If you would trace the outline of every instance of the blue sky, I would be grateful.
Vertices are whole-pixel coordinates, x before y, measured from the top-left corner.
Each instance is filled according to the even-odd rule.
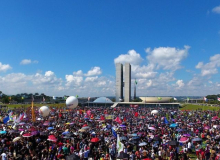
[[[137,91],[137,95],[146,96],[194,96],[200,96],[220,93],[220,77],[218,72],[220,65],[220,2],[216,0],[194,0],[178,1],[174,0],[166,1],[162,0],[154,1],[147,1],[143,0],[137,1],[126,0],[96,1],[86,1],[75,0],[60,1],[54,0],[42,1],[38,0],[32,1],[0,1],[0,90],[4,93],[8,94],[27,93],[44,93],[52,96],[73,95],[79,95],[79,97],[94,96],[113,96],[115,93],[115,63],[124,63],[129,62],[132,66],[132,83],[136,77],[138,82]]]

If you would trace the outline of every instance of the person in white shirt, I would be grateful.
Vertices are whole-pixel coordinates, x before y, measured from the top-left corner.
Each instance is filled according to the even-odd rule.
[[[190,154],[192,150],[191,149],[192,145],[190,141],[189,141],[187,145],[188,151]]]
[[[2,160],[7,160],[7,156],[6,153],[3,153],[1,154]]]

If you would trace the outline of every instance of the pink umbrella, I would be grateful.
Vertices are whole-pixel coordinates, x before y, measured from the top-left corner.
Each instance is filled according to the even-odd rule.
[[[189,141],[189,138],[187,137],[181,137],[179,141],[181,143],[185,143]]]
[[[211,128],[209,126],[205,126],[204,128],[205,130],[209,130]]]
[[[49,135],[47,140],[49,141],[56,142],[57,140],[55,136],[53,135]]]
[[[19,125],[23,125],[27,123],[24,122],[20,122]]]
[[[25,137],[29,137],[33,136],[33,135],[29,133],[26,133],[21,136]]]
[[[38,133],[38,131],[32,131],[31,134],[33,135],[37,135]]]
[[[48,120],[47,122],[46,120],[43,124],[44,126],[48,126],[49,124]]]
[[[149,130],[157,130],[153,127],[148,127]]]
[[[212,117],[213,121],[214,120],[220,119],[216,116]]]

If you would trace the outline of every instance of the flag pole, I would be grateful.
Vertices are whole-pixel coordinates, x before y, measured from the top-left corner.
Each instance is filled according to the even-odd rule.
[[[36,119],[35,119],[34,106],[34,99],[32,94],[32,120],[34,123]]]

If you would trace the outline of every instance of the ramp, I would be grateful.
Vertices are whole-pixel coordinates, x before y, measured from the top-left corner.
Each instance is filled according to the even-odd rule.
[[[118,104],[117,102],[115,103],[111,106],[111,108],[115,108]]]

